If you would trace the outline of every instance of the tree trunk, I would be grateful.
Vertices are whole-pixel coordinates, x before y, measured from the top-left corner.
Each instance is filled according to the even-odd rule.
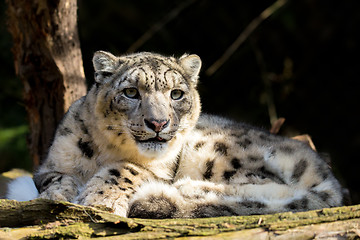
[[[13,38],[13,50],[15,69],[24,86],[24,102],[28,117],[30,129],[29,143],[30,153],[35,167],[42,162],[51,143],[57,125],[73,101],[86,94],[86,85],[77,27],[77,0],[6,0],[8,7],[8,28]]]

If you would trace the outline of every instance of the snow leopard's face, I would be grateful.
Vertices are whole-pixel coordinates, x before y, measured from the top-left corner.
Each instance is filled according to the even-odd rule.
[[[105,52],[96,52],[93,61],[95,69],[97,103],[96,107],[99,117],[99,126],[105,134],[116,145],[138,150],[140,154],[151,157],[167,152],[172,146],[178,144],[182,137],[192,129],[196,123],[200,112],[200,102],[196,87],[201,61],[197,55],[185,55],[178,59],[150,53],[140,53],[121,57],[117,57]]]

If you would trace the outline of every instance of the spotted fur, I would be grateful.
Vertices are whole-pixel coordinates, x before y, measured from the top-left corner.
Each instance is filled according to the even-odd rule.
[[[341,188],[324,161],[312,150],[303,143],[277,136],[247,125],[212,115],[200,114],[200,101],[196,87],[201,64],[200,58],[195,55],[185,55],[179,58],[169,57],[151,53],[139,53],[117,57],[109,53],[100,51],[95,53],[93,60],[95,71],[95,83],[87,95],[74,103],[69,110],[58,129],[46,160],[36,173],[34,180],[42,198],[70,201],[85,205],[104,205],[113,209],[115,213],[122,216],[152,218],[207,217],[235,215],[260,214],[287,211],[300,211],[342,205]]]

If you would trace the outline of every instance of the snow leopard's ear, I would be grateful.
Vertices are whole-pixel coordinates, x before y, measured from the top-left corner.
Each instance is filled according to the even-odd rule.
[[[96,51],[93,57],[93,64],[95,72],[95,81],[99,83],[103,83],[106,79],[112,75],[118,66],[118,58],[110,53],[109,52],[101,51]]]
[[[185,54],[179,59],[180,63],[180,64],[188,75],[190,76],[193,83],[196,84],[198,79],[198,75],[200,71],[202,63],[200,58],[199,56],[194,54],[190,55]]]

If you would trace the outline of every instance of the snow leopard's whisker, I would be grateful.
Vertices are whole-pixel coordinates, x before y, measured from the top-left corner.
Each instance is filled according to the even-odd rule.
[[[115,127],[109,126],[108,125],[107,130],[122,130],[125,128]]]
[[[124,125],[106,125],[107,129],[110,130],[118,130],[125,129],[123,128],[128,126]]]

